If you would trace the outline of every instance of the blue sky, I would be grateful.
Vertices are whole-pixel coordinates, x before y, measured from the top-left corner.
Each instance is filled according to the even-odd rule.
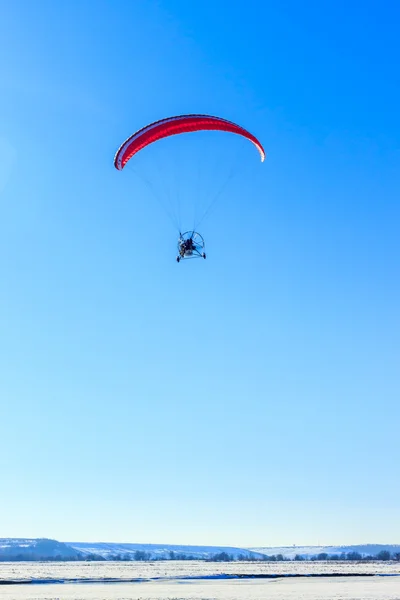
[[[1,536],[46,536],[62,540],[251,545],[399,542],[398,498],[400,494],[398,428],[400,415],[399,224],[400,160],[399,8],[396,2],[326,2],[234,3],[229,9],[224,1],[161,0],[61,2],[12,2],[3,8],[0,29],[0,422]],[[260,137],[267,151],[267,162],[260,166],[254,149],[243,149],[244,172],[204,225],[208,260],[175,264],[176,231],[131,171],[118,173],[111,164],[117,147],[133,131],[164,116],[191,112],[218,114],[241,124]],[[207,140],[202,136],[199,146],[208,155]],[[232,148],[230,135],[219,142]]]

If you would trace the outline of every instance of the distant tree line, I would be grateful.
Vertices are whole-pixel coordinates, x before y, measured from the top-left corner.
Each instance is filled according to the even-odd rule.
[[[253,555],[239,554],[235,556],[224,551],[210,555],[205,558],[200,558],[192,555],[170,551],[168,557],[162,557],[152,558],[150,554],[143,551],[137,551],[132,554],[111,556],[106,560],[158,561],[167,560],[185,561],[202,560],[206,562],[232,562],[236,561],[259,562],[307,561],[358,561],[363,562],[386,561],[396,561],[400,562],[400,552],[392,553],[384,550],[375,555],[364,556],[357,552],[352,552],[330,555],[326,553],[320,553],[311,557],[306,558],[298,554],[292,559],[285,557],[281,554],[258,557]],[[88,556],[85,560],[91,560]]]
[[[152,557],[150,553],[138,550],[133,553],[110,555],[106,560],[116,561],[152,561],[152,562],[169,560],[184,561],[202,560],[206,562],[231,562],[236,561],[259,562],[307,561],[356,561],[363,562],[386,561],[396,561],[400,562],[400,552],[391,553],[385,550],[380,551],[377,555],[372,555],[364,556],[359,553],[354,551],[346,553],[334,554],[320,553],[311,557],[306,558],[298,554],[292,559],[283,556],[282,554],[258,556],[242,553],[235,556],[224,551],[201,558],[180,552],[169,551],[168,556],[162,557]],[[104,558],[98,555],[87,555],[83,560],[105,560]]]
[[[372,555],[364,556],[355,551],[338,554],[321,553],[307,558],[297,553],[292,560],[282,555],[283,554],[256,556],[242,553],[235,556],[224,551],[202,558],[180,552],[170,551],[167,556],[161,557],[152,557],[151,553],[139,550],[132,553],[116,554],[110,555],[106,558],[99,554],[91,553],[86,555],[68,556],[57,555],[55,556],[41,556],[33,552],[14,553],[0,552],[0,562],[42,561],[55,562],[88,561],[153,561],[151,562],[174,560],[179,561],[202,560],[206,562],[228,562],[239,561],[262,562],[303,561],[352,561],[363,562],[386,561],[395,561],[400,562],[400,552],[391,553],[386,550],[382,550],[376,555]]]
[[[354,551],[346,553],[328,555],[327,553],[320,553],[311,557],[307,558],[297,554],[293,560],[298,561],[303,561],[307,560],[314,561],[353,561],[364,562],[385,561],[396,561],[400,562],[400,552],[391,553],[385,550],[381,550],[377,555],[363,555],[358,552]],[[268,557],[272,559],[274,557]]]

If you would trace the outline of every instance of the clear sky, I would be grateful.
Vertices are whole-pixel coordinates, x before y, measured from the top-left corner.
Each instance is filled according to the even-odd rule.
[[[16,1],[3,4],[0,28],[0,536],[51,537],[61,540],[250,545],[367,543],[400,543],[400,450],[399,441],[400,401],[400,110],[398,2],[288,1],[277,2],[209,0],[122,0]],[[111,161],[120,143],[135,130],[163,116],[193,112],[217,114],[236,121],[258,135],[269,153],[262,166],[254,149],[246,146],[242,157],[252,174],[242,176],[204,225],[208,260],[175,263],[176,234],[166,216],[131,172],[116,172]],[[230,149],[233,136],[221,134]]]

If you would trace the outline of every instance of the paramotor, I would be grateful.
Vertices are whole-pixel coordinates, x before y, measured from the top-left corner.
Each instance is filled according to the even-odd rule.
[[[152,144],[163,139],[180,134],[202,131],[220,131],[235,134],[250,141],[258,150],[262,163],[265,158],[265,151],[259,140],[252,134],[241,126],[220,117],[197,114],[190,114],[166,118],[147,125],[126,139],[115,154],[114,161],[115,168],[121,171],[136,154]],[[183,233],[179,230],[178,252],[177,261],[179,262],[184,259],[199,257],[205,258],[204,241],[200,234],[193,230]]]

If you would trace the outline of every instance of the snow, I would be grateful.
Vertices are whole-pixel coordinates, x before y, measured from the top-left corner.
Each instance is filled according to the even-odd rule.
[[[111,585],[101,584],[67,584],[43,586],[3,586],[1,592],[1,600],[64,600],[209,600],[277,600],[398,600],[400,596],[400,582],[395,578],[364,577],[354,578],[343,577],[339,579],[259,580],[247,580],[243,581],[233,580],[205,581],[190,583],[177,580],[170,582],[149,582],[134,584],[115,584]]]
[[[82,580],[86,581],[117,580],[139,580],[146,581],[203,578],[219,576],[246,575],[277,575],[281,576],[290,575],[343,575],[347,574],[358,575],[375,574],[400,575],[400,562],[381,562],[369,563],[347,562],[285,562],[263,563],[241,562],[219,563],[196,561],[159,561],[155,562],[23,562],[0,562],[0,581],[13,580],[23,581],[34,580],[45,581],[54,580],[61,581]],[[400,591],[400,576],[397,582]]]
[[[43,585],[18,584],[14,585],[0,585],[1,600],[205,600],[322,600],[400,600],[400,563],[344,563],[312,562],[252,563],[248,562],[234,563],[206,563],[198,561],[165,561],[152,563],[88,562],[46,563],[0,563],[0,581],[18,580],[22,582],[35,579]],[[276,574],[282,577],[277,579],[228,578],[233,574],[239,575],[252,574]],[[325,577],[285,577],[285,575],[316,575],[319,573]],[[360,573],[381,574],[387,576],[356,576]],[[126,583],[124,579],[136,579],[136,582]],[[49,579],[57,582],[44,585]],[[105,578],[116,583],[104,583]],[[328,574],[342,575],[332,577]],[[94,579],[99,583],[91,583]],[[345,576],[350,573],[355,576]]]

